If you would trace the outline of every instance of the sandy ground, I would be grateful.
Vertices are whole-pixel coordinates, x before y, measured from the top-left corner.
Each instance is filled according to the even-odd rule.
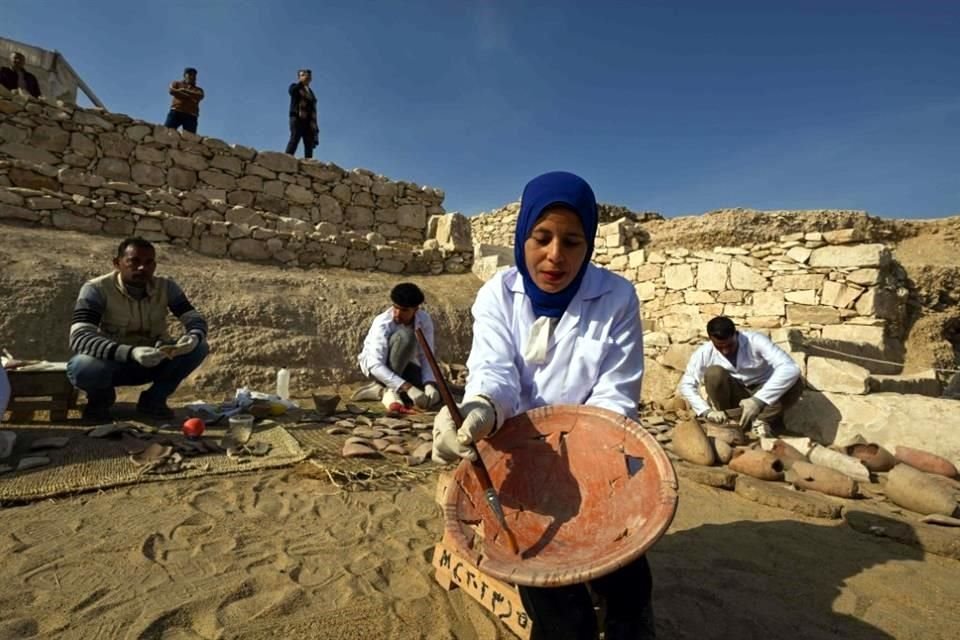
[[[0,638],[302,638],[512,638],[460,591],[445,592],[433,581],[429,558],[442,527],[439,510],[433,501],[434,482],[388,491],[342,492],[316,476],[304,466],[253,474],[154,483],[5,509],[0,520]],[[859,534],[840,524],[792,518],[787,512],[764,507],[730,494],[683,481],[679,511],[671,531],[649,554],[654,571],[657,624],[661,638],[690,638],[954,638],[960,618],[960,563],[901,544]]]

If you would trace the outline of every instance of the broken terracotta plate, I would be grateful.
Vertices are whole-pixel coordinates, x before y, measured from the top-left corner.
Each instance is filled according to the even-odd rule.
[[[677,479],[669,458],[652,436],[637,422],[602,408],[572,405],[556,405],[532,410],[509,420],[491,437],[476,446],[502,504],[508,526],[520,547],[520,554],[512,553],[503,531],[487,503],[471,462],[464,461],[458,466],[444,500],[445,535],[457,552],[477,562],[483,572],[507,582],[532,586],[557,586],[580,583],[607,574],[636,560],[665,533],[674,516],[677,504]]]
[[[367,445],[356,442],[354,443],[349,443],[344,445],[342,452],[342,456],[348,458],[363,457],[378,458],[382,457],[380,453],[373,448]]]

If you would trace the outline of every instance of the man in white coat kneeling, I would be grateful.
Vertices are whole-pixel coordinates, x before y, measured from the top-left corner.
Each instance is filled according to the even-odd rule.
[[[763,334],[738,330],[732,320],[723,316],[716,316],[707,323],[708,341],[694,352],[680,381],[679,390],[698,417],[721,424],[728,420],[727,410],[740,408],[739,425],[757,437],[768,437],[784,432],[783,413],[799,399],[803,389],[800,369],[790,356]],[[701,398],[698,386],[703,383],[708,399]]]
[[[414,283],[400,283],[393,288],[390,295],[392,306],[376,316],[366,337],[358,361],[363,374],[372,379],[370,383],[360,388],[351,398],[355,400],[372,400],[380,398],[387,410],[395,410],[402,406],[415,406],[421,409],[428,409],[439,404],[441,399],[432,371],[416,339],[415,330],[420,327],[431,350],[435,350],[433,322],[429,314],[419,307],[424,303],[424,294]]]

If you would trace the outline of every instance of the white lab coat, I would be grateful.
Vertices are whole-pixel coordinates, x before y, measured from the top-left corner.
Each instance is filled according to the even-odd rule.
[[[693,352],[678,388],[697,416],[710,409],[708,402],[700,395],[699,388],[707,368],[714,365],[720,366],[729,372],[731,376],[747,386],[763,385],[753,396],[769,405],[774,404],[796,383],[802,373],[790,356],[763,334],[747,331],[738,331],[738,348],[735,366],[708,341]]]
[[[365,338],[362,350],[358,357],[359,366],[365,376],[372,376],[388,388],[396,390],[405,383],[399,372],[393,372],[389,366],[389,339],[402,326],[394,321],[392,315],[392,306],[382,313],[376,316]],[[418,309],[415,315],[413,329],[420,328],[423,332],[430,349],[435,352],[434,341],[434,327],[430,316],[424,309]],[[418,343],[414,360],[421,368],[423,384],[435,381],[432,371]]]
[[[11,390],[7,374],[4,368],[0,365],[0,422],[3,422],[3,414],[7,407],[11,394]]]
[[[548,343],[546,363],[530,364],[521,357],[527,346],[531,326],[536,320],[530,300],[524,292],[523,280],[515,267],[500,272],[482,287],[472,308],[474,319],[472,348],[467,362],[468,374],[465,397],[484,394],[495,404],[499,428],[504,420],[533,408],[555,404],[583,404],[602,407],[636,419],[643,372],[643,342],[639,303],[633,286],[624,278],[590,264],[579,289],[553,330]]]

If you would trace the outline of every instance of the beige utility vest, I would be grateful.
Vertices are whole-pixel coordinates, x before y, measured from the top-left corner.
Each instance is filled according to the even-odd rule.
[[[162,277],[154,277],[152,282],[147,285],[147,296],[141,300],[136,300],[127,293],[123,286],[118,271],[92,279],[89,283],[100,291],[106,303],[99,328],[101,334],[121,344],[135,346],[154,346],[158,339],[170,340],[167,330],[168,302],[168,288],[166,279]]]

